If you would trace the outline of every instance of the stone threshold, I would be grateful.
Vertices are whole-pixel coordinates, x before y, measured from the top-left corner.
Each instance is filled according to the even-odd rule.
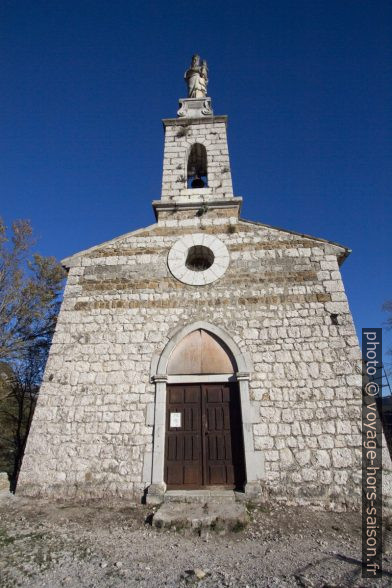
[[[164,493],[164,503],[176,502],[189,503],[198,503],[202,504],[206,503],[215,502],[234,503],[237,499],[236,495],[241,494],[232,490],[219,489],[181,490],[169,490]]]
[[[248,523],[249,518],[244,504],[240,504],[234,500],[234,492],[233,494],[233,502],[228,502],[219,500],[213,500],[191,503],[182,501],[176,502],[167,502],[162,504],[153,516],[152,525],[158,529],[172,529],[177,531],[181,529],[203,530],[215,530],[222,534],[232,531],[239,531],[244,529]]]

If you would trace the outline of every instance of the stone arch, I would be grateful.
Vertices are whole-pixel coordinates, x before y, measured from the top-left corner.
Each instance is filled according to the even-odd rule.
[[[229,349],[234,358],[238,372],[243,372],[248,373],[252,371],[252,367],[250,359],[247,353],[243,353],[239,346],[229,334],[225,330],[218,326],[209,323],[205,321],[198,321],[180,328],[172,333],[170,339],[160,355],[156,355],[153,359],[151,367],[151,377],[159,375],[167,375],[167,367],[170,356],[179,342],[185,337],[193,331],[199,330],[203,330],[214,335],[223,342],[225,346]]]
[[[229,348],[224,344],[222,340],[204,329],[198,329],[191,332],[182,339],[173,350],[168,360],[167,369],[168,376],[175,375],[198,375],[221,374],[233,374],[237,372],[237,366],[234,358]]]
[[[182,378],[187,382],[190,375],[172,376],[167,373],[168,363],[171,355],[178,343],[195,330],[203,330],[220,340],[230,352],[238,371],[228,379],[218,378],[218,381],[238,381],[241,409],[246,477],[245,493],[249,495],[258,494],[260,490],[259,482],[264,476],[264,458],[261,452],[255,452],[253,440],[253,413],[249,396],[249,383],[252,364],[249,357],[226,331],[220,327],[204,321],[197,321],[179,328],[169,334],[170,338],[161,353],[154,357],[151,366],[151,379],[155,386],[154,416],[151,424],[153,424],[153,446],[151,458],[151,476],[147,494],[147,502],[153,504],[161,503],[166,490],[166,485],[164,481],[164,461],[166,421],[166,391],[167,383],[173,382],[173,378]],[[215,379],[215,375],[205,376]]]

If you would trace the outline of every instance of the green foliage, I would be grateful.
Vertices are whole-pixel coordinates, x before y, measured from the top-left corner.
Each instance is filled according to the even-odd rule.
[[[11,488],[15,489],[17,478],[45,364],[58,313],[65,272],[59,263],[52,257],[44,257],[32,251],[34,240],[30,223],[24,220],[14,221],[9,237],[4,223],[0,218],[0,471],[8,471],[11,482]]]
[[[52,257],[43,257],[38,254],[32,254],[31,249],[34,243],[32,236],[32,230],[29,221],[19,220],[12,224],[12,236],[8,238],[5,223],[0,218],[0,359],[9,360],[28,353],[31,348],[40,345],[47,345],[53,332],[56,321],[59,305],[59,297],[62,290],[65,273],[60,264]]]

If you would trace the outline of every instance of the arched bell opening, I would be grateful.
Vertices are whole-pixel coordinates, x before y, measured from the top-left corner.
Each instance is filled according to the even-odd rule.
[[[208,186],[207,157],[207,152],[205,146],[199,143],[195,143],[191,148],[188,159],[187,168],[187,188],[198,189],[203,188]]]

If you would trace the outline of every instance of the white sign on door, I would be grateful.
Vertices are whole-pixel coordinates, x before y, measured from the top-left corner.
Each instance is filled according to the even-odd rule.
[[[176,412],[172,412],[171,414],[170,412],[170,428],[177,428],[181,427],[181,413]]]

